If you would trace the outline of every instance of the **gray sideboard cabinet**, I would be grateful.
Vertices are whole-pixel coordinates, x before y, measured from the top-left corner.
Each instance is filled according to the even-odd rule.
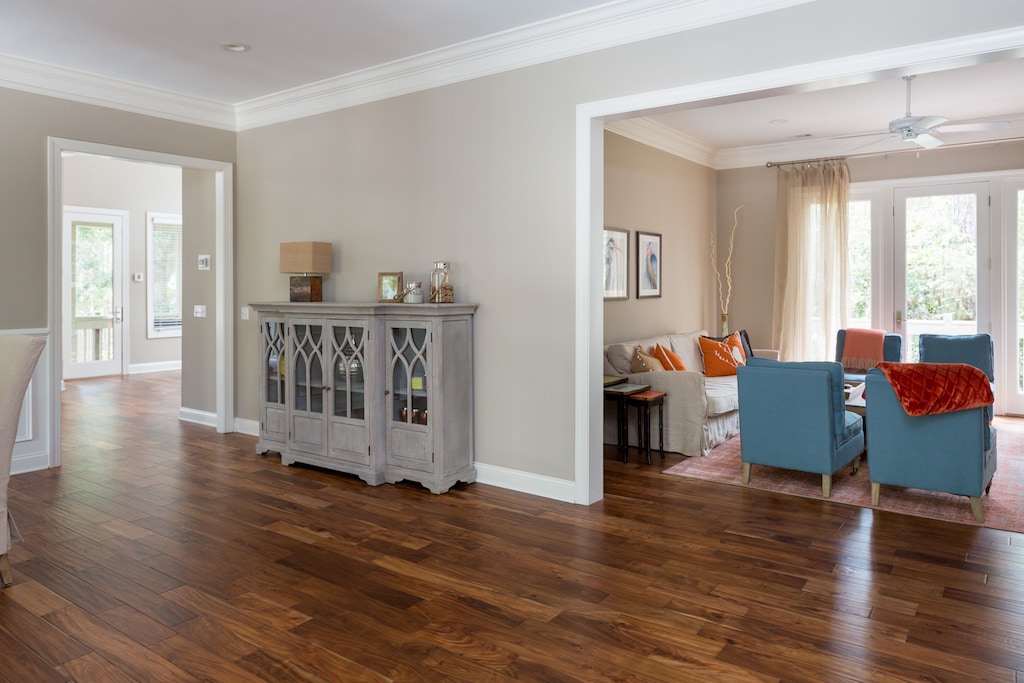
[[[256,452],[279,451],[283,464],[302,462],[357,475],[371,485],[409,480],[419,482],[434,493],[443,493],[458,481],[475,482],[473,443],[473,353],[472,324],[475,304],[360,304],[283,302],[250,304],[259,314],[260,340],[260,435]]]

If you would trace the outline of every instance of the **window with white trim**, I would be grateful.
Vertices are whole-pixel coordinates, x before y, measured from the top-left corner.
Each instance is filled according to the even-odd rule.
[[[180,214],[168,214],[147,212],[147,279],[148,283],[147,310],[147,338],[180,337],[182,332],[182,286],[183,274],[182,251],[182,218]]]

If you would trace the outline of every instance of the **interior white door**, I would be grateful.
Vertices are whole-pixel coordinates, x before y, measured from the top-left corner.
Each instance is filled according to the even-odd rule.
[[[1004,222],[1006,234],[1005,244],[1009,253],[1006,263],[1008,272],[1007,312],[1004,338],[1007,342],[1002,364],[997,362],[997,367],[1013,368],[1013,380],[1000,384],[1005,394],[1005,409],[1007,413],[1024,416],[1024,179],[1005,181],[1003,188]]]
[[[894,329],[904,336],[904,360],[917,361],[918,336],[923,333],[950,334],[972,334],[990,331],[989,222],[989,182],[975,182],[935,186],[898,188],[894,191],[893,270],[893,291]]]
[[[122,296],[123,285],[122,242],[128,219],[126,211],[65,206],[63,214],[62,294],[63,336],[62,343],[63,379],[74,379],[122,374],[124,311]]]

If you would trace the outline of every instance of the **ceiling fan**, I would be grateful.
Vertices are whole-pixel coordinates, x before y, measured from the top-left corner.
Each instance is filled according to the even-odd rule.
[[[912,142],[924,148],[934,148],[942,145],[943,141],[932,134],[938,132],[953,132],[991,130],[1008,127],[1010,121],[965,122],[946,125],[949,121],[948,117],[938,115],[916,116],[911,113],[911,83],[915,76],[907,75],[902,77],[906,84],[906,112],[904,116],[890,121],[888,131],[861,133],[836,137],[831,139],[844,139],[869,136],[886,136],[882,139],[896,137],[904,141]]]

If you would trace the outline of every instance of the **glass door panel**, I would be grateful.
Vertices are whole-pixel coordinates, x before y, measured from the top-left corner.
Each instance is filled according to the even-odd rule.
[[[63,315],[63,378],[71,379],[121,374],[121,323],[122,319],[121,286],[121,248],[122,218],[119,214],[68,210],[64,212],[63,253]]]
[[[896,258],[894,302],[897,330],[904,335],[904,359],[912,361],[918,359],[918,336],[923,333],[946,334],[974,334],[980,329],[982,312],[986,310],[979,281],[979,262],[982,258],[979,225],[988,226],[988,192],[986,182],[951,186],[897,190],[895,194],[895,254]]]
[[[428,425],[428,372],[426,356],[427,350],[427,330],[420,327],[395,327],[390,330],[391,357],[390,362],[392,397],[391,422],[422,425]]]
[[[293,373],[293,383],[294,397],[293,410],[323,415],[324,410],[324,393],[322,343],[323,325],[295,324],[293,328],[294,340],[293,354],[291,366],[287,371]]]
[[[366,340],[365,327],[337,325],[332,327],[332,355],[331,364],[333,368],[333,416],[361,420],[365,419],[366,397],[365,366]]]

